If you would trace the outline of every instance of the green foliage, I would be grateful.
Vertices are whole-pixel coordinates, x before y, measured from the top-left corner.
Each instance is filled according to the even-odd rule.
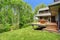
[[[7,24],[7,22],[4,26],[4,31],[9,31],[10,29],[10,24]]]
[[[10,30],[14,30],[19,29],[18,25],[13,24],[15,25],[10,26]]]
[[[3,28],[4,28],[2,24],[0,24],[0,33],[4,31]]]
[[[0,33],[5,32],[10,30],[10,24],[4,24],[6,25],[0,24]]]
[[[24,28],[17,30],[4,33],[0,33],[0,40],[60,40],[60,34],[51,32],[46,31],[42,31],[32,30],[31,25],[30,27]]]
[[[25,4],[22,4],[26,6],[22,6],[22,7],[20,11],[20,20],[19,18],[20,21],[19,22],[20,26],[20,28],[25,26],[24,25],[29,23],[33,21],[33,15],[32,10],[30,6],[28,4],[24,3]]]
[[[22,1],[24,0],[0,0],[0,6],[1,4],[0,9],[0,25],[1,23],[4,27],[5,31],[10,29],[11,26],[11,29],[16,29],[16,27],[19,28],[24,28],[22,27],[26,25],[24,24],[27,24],[33,21],[33,15],[32,11],[31,6],[24,2]],[[9,28],[8,25],[8,24],[10,24]]]

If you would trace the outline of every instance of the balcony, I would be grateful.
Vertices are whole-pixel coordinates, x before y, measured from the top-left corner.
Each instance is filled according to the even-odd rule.
[[[36,15],[37,17],[44,16],[51,16],[51,13],[47,12],[49,13],[41,13]]]

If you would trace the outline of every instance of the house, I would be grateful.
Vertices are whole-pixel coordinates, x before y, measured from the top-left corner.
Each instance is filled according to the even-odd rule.
[[[39,25],[41,28],[41,26],[44,27],[42,26],[47,27],[43,29],[47,30],[52,31],[60,32],[60,0],[54,0],[54,3],[50,4],[49,6],[45,8],[39,9],[37,14],[35,15],[40,21],[40,23],[34,23],[33,25]],[[50,22],[48,22],[45,24],[41,24],[42,22],[46,22],[44,20],[41,22],[41,18],[42,18],[49,21]],[[48,9],[48,7],[49,7],[49,8]]]
[[[51,15],[51,13],[48,7],[44,8],[42,8],[38,10],[37,14],[35,15],[39,20],[40,24],[39,24],[39,28],[42,28],[46,30],[53,31],[57,31],[58,30],[57,25],[57,24],[53,15]],[[37,25],[38,25],[38,24],[34,24]],[[42,19],[41,20],[41,18],[42,18]]]
[[[36,23],[32,23],[34,29],[34,25],[35,25],[39,26],[37,27],[41,29],[41,28],[45,28],[46,27],[46,23],[51,22],[51,14],[48,7],[43,8],[39,9],[37,13],[34,18],[37,18],[38,19]]]
[[[46,8],[42,8],[38,10],[37,14],[35,15],[40,21],[41,19],[42,18],[43,18],[48,21],[50,22],[51,20],[51,13],[49,12],[49,8],[47,6]]]
[[[51,22],[53,22],[57,23],[57,27],[59,32],[60,30],[60,0],[54,0],[54,3],[53,3],[49,5],[49,9],[51,13]]]

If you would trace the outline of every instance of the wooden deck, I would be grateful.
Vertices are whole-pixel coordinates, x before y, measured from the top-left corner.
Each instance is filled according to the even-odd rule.
[[[46,30],[51,31],[58,32],[58,27],[56,23],[47,23],[43,24],[39,23],[33,23],[33,25],[32,23],[34,29],[34,25],[36,25],[41,27],[42,25],[42,27],[44,26],[47,27],[42,30]]]
[[[44,29],[50,31],[58,32],[58,27],[56,23],[49,23],[49,25],[46,25],[48,26]]]

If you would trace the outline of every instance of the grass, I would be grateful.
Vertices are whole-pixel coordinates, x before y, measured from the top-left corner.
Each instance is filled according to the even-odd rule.
[[[59,40],[60,39],[60,35],[56,33],[52,33],[47,31],[42,31],[34,30],[30,27],[28,27],[26,28],[20,29],[8,32],[2,33],[0,33],[0,40]]]

